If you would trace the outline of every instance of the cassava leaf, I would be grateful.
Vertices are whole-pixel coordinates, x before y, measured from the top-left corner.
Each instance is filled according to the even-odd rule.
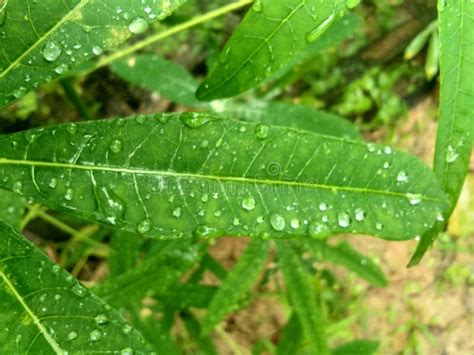
[[[36,1],[10,0],[5,10],[5,18],[0,28],[0,107],[22,96],[31,89],[60,75],[84,62],[100,55],[103,51],[115,48],[133,35],[145,31],[149,23],[165,17],[182,4],[185,0],[144,0],[136,3],[124,0],[58,0]]]
[[[140,54],[114,62],[111,67],[114,73],[126,80],[136,85],[149,90],[154,91],[167,98],[177,103],[192,106],[201,106],[202,104],[195,97],[195,92],[198,86],[197,80],[184,68],[179,65],[153,54]]]
[[[328,354],[326,332],[326,316],[324,310],[317,300],[317,296],[312,277],[305,269],[299,257],[294,251],[290,243],[283,241],[278,241],[277,246],[278,260],[281,266],[288,295],[300,323],[304,334],[312,353],[321,355]]]
[[[360,136],[355,126],[349,121],[331,113],[315,109],[309,106],[292,104],[274,101],[254,101],[246,104],[226,103],[223,110],[225,114],[232,115],[246,121],[286,127],[313,132],[325,135],[335,136],[350,139],[359,140]]]
[[[311,251],[320,258],[335,264],[343,266],[352,271],[372,284],[381,287],[387,286],[388,282],[385,275],[378,265],[374,263],[371,259],[357,252],[348,242],[342,242],[334,247],[320,241],[310,241],[305,244]]]
[[[258,0],[254,4],[223,50],[216,65],[197,91],[197,97],[202,100],[209,101],[216,99],[234,96],[257,86],[288,63],[311,43],[318,39],[333,23],[338,16],[344,15],[346,8],[346,0]]]
[[[285,128],[243,123],[206,114],[185,113],[138,117],[130,119],[106,120],[55,126],[0,137],[0,188],[10,189],[52,209],[67,211],[77,216],[148,236],[164,238],[216,237],[223,235],[284,238],[309,236],[321,239],[337,233],[353,233],[368,234],[389,239],[409,239],[429,229],[448,203],[431,171],[417,159],[386,147],[349,141]]]
[[[81,285],[71,276],[50,260],[33,245],[10,227],[0,221],[0,232],[2,240],[2,248],[0,248],[0,287],[0,353],[5,354],[36,354],[53,353],[57,354],[103,352],[113,353],[128,352],[151,352],[152,350],[134,330],[113,310],[100,299]]]
[[[270,247],[270,243],[265,240],[253,239],[249,244],[233,269],[227,276],[208,306],[207,312],[203,322],[203,332],[208,333],[217,325],[229,314],[233,312],[235,306],[243,295],[244,296],[260,273],[267,258]]]
[[[9,191],[1,190],[0,188],[0,220],[16,228],[20,227],[21,218],[24,214],[26,203],[25,199]]]
[[[439,220],[436,226],[423,236],[409,264],[411,266],[418,264],[421,259],[445,225],[455,207],[468,171],[468,166],[472,150],[474,131],[472,112],[474,108],[474,81],[470,78],[474,77],[474,5],[468,0],[456,0],[448,2],[440,1],[439,8],[439,34],[441,55],[440,60],[441,83],[440,114],[437,133],[434,163],[434,171],[440,182],[443,189],[447,192],[450,202],[450,207]]]
[[[178,310],[182,310],[193,307],[194,308],[206,308],[218,289],[216,286],[212,286],[186,283],[187,284],[175,284],[166,289],[157,290],[156,294],[156,298],[163,303]]]
[[[380,344],[378,341],[366,340],[354,340],[356,341],[349,342],[341,345],[331,351],[331,355],[372,355],[376,353],[378,349]]]

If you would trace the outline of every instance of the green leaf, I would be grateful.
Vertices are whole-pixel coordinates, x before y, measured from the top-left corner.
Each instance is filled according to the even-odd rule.
[[[356,341],[349,342],[341,345],[331,351],[331,355],[372,355],[376,353],[378,349],[380,344],[378,341],[364,340],[354,340]]]
[[[474,93],[474,82],[471,78],[474,74],[474,5],[468,0],[455,0],[448,2],[439,1],[439,30],[441,55],[440,60],[441,89],[440,110],[434,161],[434,171],[443,189],[447,192],[450,202],[450,207],[439,220],[435,228],[424,235],[408,266],[417,265],[444,227],[456,205],[467,173],[473,145],[474,127],[472,116]]]
[[[294,313],[292,313],[287,323],[283,329],[283,333],[279,342],[276,354],[278,355],[297,354],[299,349],[301,345],[303,332],[298,316]]]
[[[139,264],[140,265],[119,276],[108,279],[97,287],[95,291],[98,295],[115,307],[122,307],[141,299],[149,290],[162,290],[177,282],[182,275],[196,264],[199,260],[199,245],[195,244],[193,245],[188,241],[160,241],[156,250],[151,251],[149,256]]]
[[[448,203],[431,171],[417,159],[387,147],[344,140],[285,128],[243,123],[206,114],[185,113],[138,117],[131,119],[105,120],[55,126],[0,137],[0,188],[10,189],[52,209],[70,212],[77,216],[147,236],[165,238],[218,237],[223,235],[283,238],[308,236],[322,238],[338,233],[368,234],[389,239],[409,239],[429,229]]]
[[[194,315],[190,312],[183,312],[181,316],[182,319],[190,336],[199,347],[200,351],[192,353],[199,354],[204,354],[209,355],[218,354],[218,352],[210,337],[204,335],[201,326],[199,322]]]
[[[109,257],[108,269],[110,278],[121,275],[132,269],[135,265],[138,259],[140,250],[143,240],[129,233],[119,231],[113,235],[111,239],[110,246],[112,251]]]
[[[0,55],[0,107],[22,96],[32,89],[99,55],[106,50],[114,49],[133,35],[145,31],[151,22],[166,17],[186,0],[145,0],[136,5],[124,0],[60,0],[39,1],[9,0],[5,13],[5,19],[1,28]]]
[[[126,80],[145,89],[153,91],[177,103],[192,106],[199,106],[203,105],[195,98],[195,92],[198,86],[198,82],[185,68],[153,54],[139,54],[134,56],[114,62],[111,67],[114,73]]]
[[[0,220],[18,229],[20,228],[21,219],[25,211],[26,202],[25,199],[11,192],[3,190],[0,190]]]
[[[223,50],[216,65],[210,74],[197,91],[197,97],[205,101],[234,96],[257,86],[267,78],[271,76],[288,63],[311,43],[317,40],[334,22],[338,16],[344,15],[346,8],[346,0],[258,0],[254,4]]]
[[[438,25],[437,21],[433,21],[412,40],[405,50],[404,55],[405,60],[410,60],[419,54],[419,53],[426,44],[428,40],[433,33],[433,32],[437,31],[437,25]]]
[[[266,261],[270,247],[269,241],[255,239],[257,240],[251,240],[244,252],[240,257],[233,269],[228,275],[209,304],[206,315],[203,322],[203,333],[209,333],[217,325],[229,314],[233,312],[236,304],[244,296],[260,273]]]
[[[35,354],[52,353],[63,354],[72,353],[109,352],[132,351],[148,353],[152,350],[143,340],[119,315],[100,299],[77,282],[74,278],[52,262],[32,244],[11,228],[0,222],[0,232],[2,240],[2,248],[0,248],[0,325],[0,352],[7,354]]]
[[[230,102],[225,104],[223,109],[223,113],[235,116],[246,121],[292,128],[320,134],[334,136],[356,140],[360,140],[360,136],[355,126],[347,120],[331,113],[315,109],[309,106],[303,105],[298,105],[274,101],[255,101],[243,104],[239,104]]]
[[[387,286],[388,282],[385,275],[378,265],[374,263],[371,259],[359,253],[351,247],[350,243],[342,242],[335,246],[330,246],[324,242],[316,241],[308,241],[306,244],[309,249],[317,256],[322,259],[338,265],[344,266],[366,280],[370,283],[375,286],[383,287]]]
[[[309,344],[312,353],[321,355],[328,354],[326,334],[326,317],[325,312],[317,299],[313,278],[305,269],[300,258],[294,251],[290,243],[278,240],[277,245],[278,258],[284,277],[287,292],[296,314],[301,324],[305,337]]]
[[[157,290],[156,297],[160,302],[178,310],[182,310],[190,308],[207,308],[211,300],[215,294],[218,288],[213,286],[186,283],[188,284],[179,284],[171,285],[168,289]]]

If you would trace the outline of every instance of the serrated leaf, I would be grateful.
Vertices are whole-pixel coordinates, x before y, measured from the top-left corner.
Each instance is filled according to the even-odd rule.
[[[26,203],[25,199],[11,192],[3,190],[0,190],[0,220],[16,228],[20,228],[21,217],[23,216],[25,209]]]
[[[255,101],[243,104],[226,103],[223,110],[225,114],[232,115],[246,121],[292,128],[320,134],[334,136],[356,140],[360,140],[361,138],[355,126],[347,120],[331,113],[315,109],[309,106],[292,104],[274,101]]]
[[[128,58],[119,60],[114,62],[111,67],[114,73],[133,84],[158,93],[174,102],[191,106],[201,106],[202,104],[195,97],[195,92],[198,86],[198,82],[185,68],[153,54],[139,54]]]
[[[217,237],[223,235],[283,238],[308,236],[322,238],[338,233],[368,234],[389,239],[409,239],[429,229],[438,215],[444,211],[446,199],[431,171],[417,159],[386,147],[355,142],[283,128],[243,123],[206,114],[185,113],[150,116],[140,116],[134,119],[105,120],[49,127],[0,137],[0,188],[10,189],[52,209],[70,212],[77,216],[148,236],[163,238]]]
[[[207,312],[203,322],[203,332],[208,333],[217,325],[229,314],[233,312],[235,306],[241,298],[249,290],[253,283],[260,273],[266,261],[270,247],[270,243],[265,240],[254,239],[250,241],[247,247],[232,270],[227,276],[208,306]]]
[[[125,0],[60,0],[39,1],[9,0],[5,13],[5,18],[0,28],[0,84],[0,106],[5,105],[41,84],[59,76],[82,63],[100,55],[104,51],[115,48],[133,35],[145,31],[150,23],[167,16],[186,0],[143,0],[137,5]]]
[[[216,65],[210,74],[197,91],[197,97],[202,100],[208,101],[216,99],[235,96],[258,85],[291,61],[296,55],[321,36],[333,23],[340,14],[344,15],[346,8],[346,1],[338,0],[285,0],[260,0],[255,2],[251,9],[240,24],[223,50]]]
[[[440,111],[436,142],[434,165],[434,171],[440,182],[443,189],[447,192],[450,202],[450,207],[439,220],[437,226],[423,236],[410,262],[410,266],[417,265],[442,229],[454,209],[468,171],[468,166],[472,151],[474,128],[472,116],[474,93],[474,81],[470,79],[474,76],[474,5],[468,0],[456,0],[448,2],[439,1],[439,32],[441,56],[440,61],[441,88]]]
[[[32,244],[11,228],[0,221],[0,232],[2,240],[2,248],[0,248],[0,328],[0,352],[7,354],[32,354],[55,353],[60,354],[75,353],[135,351],[148,353],[152,350],[134,330],[113,310],[100,299],[77,282],[74,278],[52,262]]]
[[[354,340],[356,341],[349,342],[341,345],[331,351],[331,355],[372,355],[376,353],[378,349],[380,344],[378,341],[366,340]]]
[[[326,332],[326,317],[325,312],[317,300],[317,296],[312,277],[304,268],[300,258],[294,251],[290,243],[278,240],[277,245],[278,260],[282,270],[288,295],[301,325],[304,334],[312,353],[321,355],[328,354]]]
[[[371,259],[359,253],[346,242],[342,242],[335,246],[330,246],[324,242],[316,241],[308,241],[306,244],[313,253],[320,258],[335,264],[343,266],[352,271],[372,284],[372,285],[382,287],[386,286],[388,282],[385,275],[378,265],[374,263]]]

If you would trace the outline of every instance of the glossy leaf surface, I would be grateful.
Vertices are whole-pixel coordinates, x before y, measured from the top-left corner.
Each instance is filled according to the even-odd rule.
[[[209,101],[222,98],[235,96],[258,85],[288,63],[311,43],[317,40],[334,22],[337,16],[344,15],[346,8],[346,1],[338,0],[258,0],[254,4],[223,50],[216,65],[208,77],[202,84],[197,92],[197,97],[202,100]]]
[[[144,0],[136,3],[124,0],[55,0],[37,1],[9,0],[5,10],[5,18],[0,29],[0,106],[12,101],[41,84],[61,75],[70,69],[88,60],[101,55],[104,51],[115,48],[133,35],[144,32],[151,22],[164,18],[185,1],[183,0]]]
[[[304,267],[300,258],[292,248],[290,243],[278,240],[277,244],[278,260],[281,266],[286,286],[290,301],[299,320],[305,337],[308,342],[311,353],[324,355],[328,353],[326,334],[326,319],[325,312],[317,300],[317,296],[312,276]]]
[[[448,194],[450,201],[450,207],[433,230],[424,235],[415,253],[410,262],[410,266],[416,265],[421,259],[438,235],[443,229],[455,206],[465,180],[472,151],[474,128],[473,112],[474,108],[474,57],[474,4],[469,0],[457,0],[447,2],[439,1],[439,30],[441,57],[440,62],[441,87],[440,110],[434,162],[434,170],[443,188]]]
[[[19,228],[22,215],[24,214],[26,202],[25,199],[11,192],[3,190],[0,190],[0,220],[16,228]]]
[[[6,225],[0,222],[0,232],[2,240],[2,248],[0,248],[0,307],[1,311],[0,322],[0,352],[6,354],[36,354],[53,353],[57,354],[103,352],[113,353],[128,352],[151,352],[152,350],[132,328],[113,310],[100,299],[80,284],[71,276],[51,261],[22,236]]]
[[[243,123],[206,114],[184,113],[62,125],[0,137],[0,187],[13,190],[50,208],[69,212],[81,217],[148,236],[175,238],[233,236],[274,237],[305,237],[324,238],[336,233],[362,233],[389,239],[409,239],[427,230],[444,210],[447,201],[430,170],[422,163],[414,158],[386,147],[349,141],[285,128]]]
[[[268,255],[270,247],[270,242],[263,240],[252,240],[247,247],[232,270],[227,276],[208,306],[207,312],[203,322],[203,331],[206,333],[210,331],[228,315],[234,311],[235,306],[238,302],[252,286],[255,280],[261,272]]]

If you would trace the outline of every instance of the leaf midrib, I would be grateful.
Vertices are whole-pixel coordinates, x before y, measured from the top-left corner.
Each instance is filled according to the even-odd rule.
[[[302,7],[306,4],[306,0],[304,0],[296,7],[284,18],[280,22],[274,31],[266,38],[262,42],[234,71],[222,82],[207,92],[205,96],[207,96],[214,92],[226,84],[236,76],[238,72],[250,62],[254,57],[265,45],[269,41],[278,33],[285,23],[289,21],[294,14]]]
[[[65,355],[66,353],[60,346],[51,336],[35,314],[33,312],[25,302],[13,284],[2,270],[0,270],[0,276],[3,280],[12,293],[33,321],[38,328],[40,332],[48,343],[57,354],[61,355]]]
[[[85,165],[51,162],[24,160],[20,160],[0,158],[0,165],[22,165],[34,167],[40,167],[64,169],[70,169],[90,171],[97,171],[123,173],[127,174],[156,175],[186,178],[203,179],[218,181],[254,184],[273,185],[277,185],[293,187],[298,187],[329,190],[338,190],[346,192],[363,193],[368,193],[391,196],[394,197],[409,198],[411,193],[400,193],[391,191],[354,187],[301,182],[280,180],[273,180],[231,176],[222,176],[201,174],[189,173],[182,173],[170,171],[155,170],[151,170],[135,168]],[[449,201],[422,195],[418,195],[421,200],[441,203],[449,205]]]
[[[80,0],[78,4],[63,17],[49,30],[42,36],[40,37],[24,52],[12,62],[10,64],[4,71],[0,72],[0,79],[5,76],[18,65],[35,49],[42,43],[53,33],[59,28],[80,10],[88,4],[92,0]]]

